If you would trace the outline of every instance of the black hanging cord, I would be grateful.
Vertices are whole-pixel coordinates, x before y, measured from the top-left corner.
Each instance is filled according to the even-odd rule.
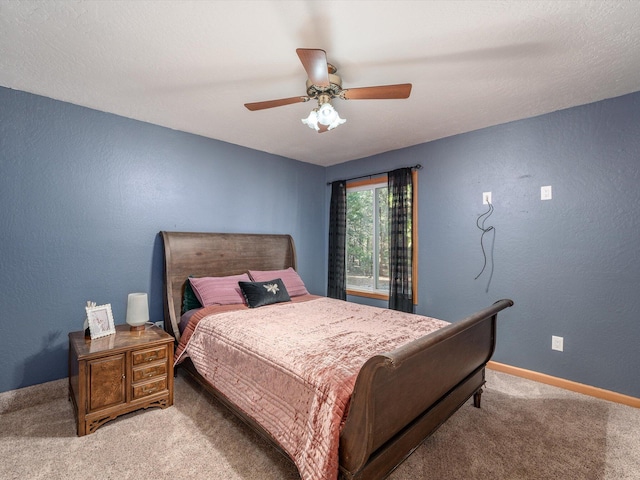
[[[495,229],[493,226],[485,227],[486,220],[490,217],[494,210],[493,204],[488,203],[489,207],[487,212],[484,213],[479,216],[476,222],[477,227],[482,231],[480,242],[484,260],[483,266],[480,272],[474,279],[475,281],[481,276],[485,269],[487,265],[487,257],[483,242],[485,234]]]

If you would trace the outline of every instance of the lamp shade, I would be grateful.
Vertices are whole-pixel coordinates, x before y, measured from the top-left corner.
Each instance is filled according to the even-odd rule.
[[[346,122],[346,119],[340,118],[338,113],[331,104],[327,101],[318,108],[312,110],[306,119],[302,119],[302,123],[317,131],[320,130],[319,124],[327,126],[327,130],[331,130]]]
[[[130,330],[143,330],[145,325],[149,320],[148,295],[144,293],[130,293],[128,296],[126,323],[130,325]]]
[[[321,106],[318,111],[318,123],[325,125],[331,125],[335,120],[338,115],[336,111],[331,104],[327,102],[322,105]]]
[[[328,126],[328,130],[331,130],[342,124],[346,122],[346,120],[340,118],[338,113],[331,104],[328,102],[325,103],[319,108],[317,116],[318,118],[318,123],[324,125]]]
[[[311,111],[309,115],[306,119],[302,119],[302,123],[306,124],[307,125],[311,128],[317,131],[319,130],[318,121],[318,114],[317,109],[315,109]]]

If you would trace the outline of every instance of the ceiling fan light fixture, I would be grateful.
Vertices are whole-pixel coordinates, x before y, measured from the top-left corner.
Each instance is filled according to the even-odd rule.
[[[325,125],[330,126],[340,120],[338,113],[330,103],[326,102],[321,105],[318,111],[318,123]],[[334,126],[340,125],[339,123]]]
[[[335,114],[335,118],[333,120],[328,126],[328,130],[331,130],[342,124],[346,122],[346,119],[343,119],[339,117],[338,112],[334,110]]]
[[[317,108],[312,110],[307,118],[301,119],[302,123],[306,124],[310,128],[316,130],[314,131],[319,131],[318,120],[318,110]]]
[[[302,122],[314,130],[319,131],[320,129],[319,124],[327,126],[327,130],[331,130],[346,122],[346,119],[340,118],[338,113],[331,104],[327,98],[321,98],[319,100],[320,106],[312,110],[307,118],[302,120]]]

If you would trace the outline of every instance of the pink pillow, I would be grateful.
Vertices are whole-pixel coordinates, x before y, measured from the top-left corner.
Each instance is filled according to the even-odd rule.
[[[309,293],[306,288],[302,280],[295,270],[291,267],[285,270],[261,271],[248,271],[253,280],[259,282],[273,280],[279,278],[283,281],[285,287],[290,297],[305,295]]]
[[[221,277],[212,277],[190,278],[189,279],[195,294],[203,306],[217,305],[240,304],[244,304],[244,297],[238,283],[240,281],[251,281],[248,274],[245,274]]]

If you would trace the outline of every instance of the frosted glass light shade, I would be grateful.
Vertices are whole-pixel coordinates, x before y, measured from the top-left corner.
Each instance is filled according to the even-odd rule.
[[[327,130],[331,130],[346,122],[346,119],[341,119],[338,113],[330,103],[326,102],[319,107],[312,110],[306,119],[302,119],[302,123],[317,131],[320,130],[319,124],[327,126]]]
[[[323,104],[320,108],[318,112],[318,123],[328,126],[328,130],[331,130],[342,124],[346,122],[346,120],[340,118],[338,113],[331,104],[327,102]]]
[[[145,293],[130,293],[128,296],[127,312],[126,317],[126,323],[130,325],[131,330],[138,330],[144,328],[145,323],[149,321],[148,295]]]
[[[319,130],[318,121],[318,116],[317,109],[315,109],[311,111],[309,115],[306,119],[302,119],[302,122],[311,128],[317,131]]]
[[[320,107],[318,111],[318,123],[325,125],[330,125],[334,122],[337,115],[337,112],[330,103],[326,102]]]

